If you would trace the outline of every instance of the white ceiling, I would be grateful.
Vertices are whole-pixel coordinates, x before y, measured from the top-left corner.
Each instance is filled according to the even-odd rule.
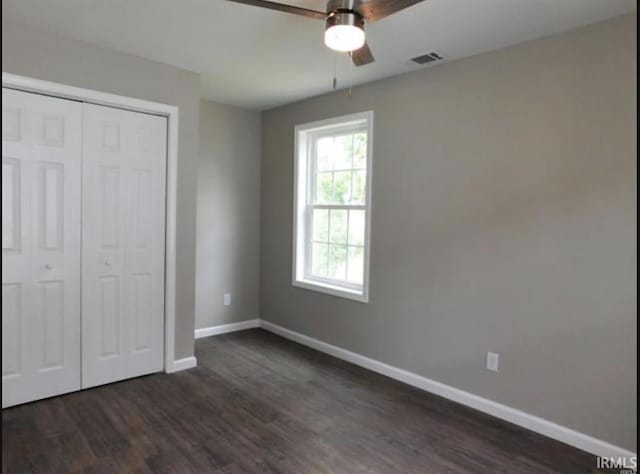
[[[366,27],[367,38],[377,62],[351,70],[347,56],[328,50],[323,44],[323,22],[220,0],[3,0],[3,15],[6,20],[173,65],[200,73],[202,97],[223,103],[258,109],[264,109],[330,91],[335,63],[340,87],[348,85],[350,74],[354,85],[421,68],[408,61],[412,57],[435,50],[451,60],[549,35],[637,10],[635,0],[428,0]],[[291,4],[324,11],[323,0],[291,0]]]

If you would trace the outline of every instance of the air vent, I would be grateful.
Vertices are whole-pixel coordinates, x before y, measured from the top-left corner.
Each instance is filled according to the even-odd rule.
[[[443,59],[443,58],[439,53],[435,52],[431,52],[417,57],[415,57],[410,60],[418,64],[426,64]]]

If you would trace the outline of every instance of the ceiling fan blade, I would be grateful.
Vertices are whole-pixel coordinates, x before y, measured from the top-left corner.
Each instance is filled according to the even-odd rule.
[[[357,7],[357,11],[363,16],[367,23],[371,23],[379,20],[392,14],[419,3],[425,0],[371,0],[362,3]]]
[[[358,66],[362,66],[376,61],[367,43],[365,43],[363,47],[355,51],[351,52],[351,58],[354,65]]]
[[[226,0],[233,2],[253,6],[289,13],[303,16],[314,19],[325,20],[327,15],[323,12],[308,9],[284,4],[265,0]]]

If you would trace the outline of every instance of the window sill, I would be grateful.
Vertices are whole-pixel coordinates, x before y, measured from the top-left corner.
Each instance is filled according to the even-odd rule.
[[[368,296],[362,292],[321,282],[310,280],[294,280],[292,283],[293,286],[334,296],[349,299],[363,303],[368,303]]]

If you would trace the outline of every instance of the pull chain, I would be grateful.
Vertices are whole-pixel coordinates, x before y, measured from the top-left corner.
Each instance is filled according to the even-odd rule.
[[[332,80],[333,89],[336,90],[337,88],[337,67],[336,56],[337,55],[333,54],[333,82]]]
[[[348,98],[350,99],[352,98],[353,76],[353,69],[352,52],[348,52],[349,61],[348,84]],[[334,67],[332,82],[332,86],[335,91],[338,87],[337,72],[337,60],[334,54],[333,63],[333,69]]]
[[[348,98],[351,99],[352,97],[352,93],[353,73],[353,67],[352,52],[348,52],[349,60],[349,81],[348,94]]]

